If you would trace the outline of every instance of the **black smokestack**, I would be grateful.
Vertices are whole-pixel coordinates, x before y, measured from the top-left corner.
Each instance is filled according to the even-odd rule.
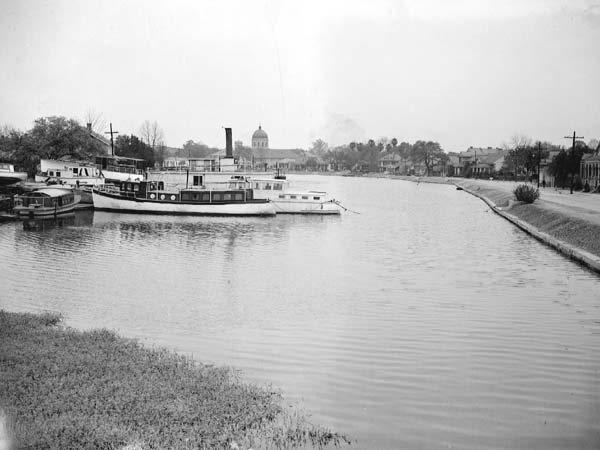
[[[226,158],[233,158],[232,136],[232,129],[230,128],[225,128],[226,134]]]

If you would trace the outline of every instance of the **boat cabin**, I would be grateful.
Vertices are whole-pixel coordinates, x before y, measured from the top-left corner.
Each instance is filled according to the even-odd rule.
[[[46,189],[41,189],[30,193],[17,196],[15,206],[22,206],[28,208],[34,207],[45,208],[50,208],[59,207],[70,205],[75,202],[75,193],[71,190],[48,188]]]
[[[126,176],[136,175],[140,177],[143,176],[145,162],[143,159],[118,156],[104,155],[102,156],[96,156],[96,165],[102,172],[107,180],[119,180],[125,178],[121,176],[116,175],[118,174]]]
[[[184,189],[172,189],[166,188],[164,181],[143,181],[139,182],[131,181],[114,183],[113,193],[117,192],[122,196],[133,198],[162,202],[191,203],[241,203],[254,199],[253,190],[242,187],[234,186],[229,186],[223,189],[210,189],[193,187]]]

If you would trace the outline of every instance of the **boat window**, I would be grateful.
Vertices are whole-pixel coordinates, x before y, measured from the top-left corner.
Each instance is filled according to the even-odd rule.
[[[316,200],[320,200],[320,197],[316,196],[314,196],[313,199]]]
[[[297,198],[296,195],[291,195],[290,198],[292,199],[296,199]]]
[[[280,183],[275,183],[273,186],[273,190],[281,190],[283,189],[283,185]]]
[[[57,171],[56,174],[57,177],[60,177],[61,176],[61,172],[59,171]]]
[[[78,170],[77,168],[73,168],[72,171],[73,171],[73,175],[77,176],[78,174]]]
[[[201,196],[197,193],[193,193],[192,198],[193,200],[198,201],[200,197]]]
[[[260,189],[260,185],[259,183],[255,183],[254,186],[255,189]]]
[[[241,193],[236,193],[235,196],[235,200],[238,201],[243,201],[243,194]]]
[[[54,176],[54,171],[48,171],[48,175],[50,176]]]
[[[221,194],[219,193],[215,193],[214,195],[213,193],[212,200],[215,201],[221,201]]]
[[[223,194],[223,200],[226,201],[231,201],[231,197],[232,197],[231,193],[227,193]]]
[[[210,194],[208,193],[203,193],[202,196],[202,201],[205,202],[209,202],[210,200]]]
[[[271,185],[268,183],[267,183],[264,188],[266,190],[271,190]]]
[[[285,198],[285,195],[280,194],[278,197],[282,199]]]
[[[133,188],[134,192],[138,192],[139,190],[139,184],[133,184]]]
[[[164,183],[163,181],[159,181],[158,184],[158,189],[160,190],[164,190]]]
[[[200,175],[194,175],[193,178],[193,186],[201,186],[202,184],[202,176]]]
[[[83,173],[84,171],[85,176],[89,176],[89,173],[87,168],[84,168]]]

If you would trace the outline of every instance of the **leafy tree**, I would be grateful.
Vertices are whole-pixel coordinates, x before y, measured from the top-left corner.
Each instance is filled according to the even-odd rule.
[[[204,158],[219,150],[215,148],[211,148],[204,144],[199,142],[197,143],[192,140],[189,140],[184,144],[182,149],[176,156],[187,158],[187,157],[196,158]]]
[[[121,135],[116,138],[115,143],[115,155],[120,156],[142,159],[144,160],[147,167],[153,167],[156,161],[155,153],[153,149],[135,135],[125,136],[127,135]]]
[[[97,154],[105,152],[99,143],[91,138],[87,128],[82,126],[75,119],[67,119],[62,116],[53,116],[51,117],[39,118],[34,123],[33,127],[28,134],[37,148],[37,153],[40,158],[53,159],[59,159],[63,157],[68,156],[75,158],[90,159]]]
[[[312,144],[312,146],[309,152],[319,157],[324,157],[329,147],[327,143],[320,139],[316,139]]]
[[[444,153],[439,143],[430,141],[416,141],[412,148],[411,156],[414,163],[423,163],[426,168],[426,175],[430,174],[432,169],[435,164],[440,163],[443,157]]]
[[[3,154],[8,154],[10,160],[19,168],[26,171],[30,176],[34,175],[41,159],[59,159],[65,157],[69,157],[73,159],[92,159],[95,155],[105,153],[105,150],[99,142],[91,138],[88,130],[73,119],[68,119],[62,116],[53,116],[36,119],[33,128],[26,133],[7,129],[3,130],[0,144]]]
[[[567,185],[570,178],[570,182],[571,188],[573,188],[575,176],[579,174],[581,161],[584,154],[590,152],[586,144],[582,142],[575,142],[575,148],[572,147],[567,151],[563,149],[559,154],[554,157],[549,166],[549,173],[554,176],[558,184],[564,189]]]
[[[391,142],[392,146],[393,147],[395,148],[397,146],[398,142],[399,141],[395,138],[392,138]]]
[[[12,128],[5,127],[0,134],[0,155],[2,159],[12,163],[20,170],[26,171],[30,177],[35,175],[40,158],[36,151],[37,150],[29,134],[20,131]]]
[[[566,184],[570,170],[571,163],[570,162],[570,158],[566,151],[563,149],[553,158],[548,167],[549,172],[555,179],[557,184],[564,188]]]

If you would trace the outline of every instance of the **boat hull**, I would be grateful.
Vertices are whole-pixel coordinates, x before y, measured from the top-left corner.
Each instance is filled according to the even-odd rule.
[[[122,196],[99,191],[94,189],[92,192],[94,209],[108,211],[117,211],[131,213],[158,214],[183,215],[228,216],[273,216],[276,212],[272,203],[261,201],[238,203],[206,203],[202,204],[174,202],[166,202],[155,200],[132,198],[123,198]]]
[[[15,206],[14,213],[21,217],[51,217],[66,213],[71,212],[75,209],[77,203],[72,203],[72,204],[60,206],[52,207],[39,207],[29,206],[25,207],[21,206]]]
[[[27,181],[27,173],[23,172],[14,172],[7,174],[0,174],[0,186],[6,186],[20,182]]]
[[[341,211],[338,205],[329,201],[324,203],[312,202],[291,201],[277,200],[273,199],[272,201],[277,214],[294,214],[317,215],[340,215]]]

